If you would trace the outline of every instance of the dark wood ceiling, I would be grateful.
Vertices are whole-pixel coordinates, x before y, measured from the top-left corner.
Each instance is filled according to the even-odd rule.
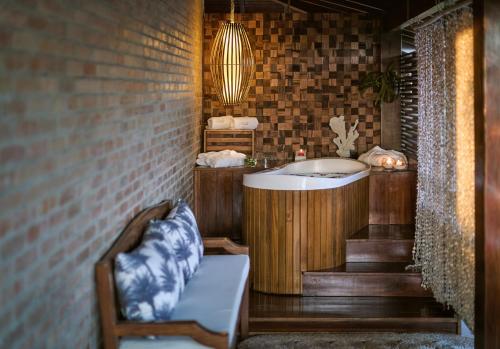
[[[280,4],[271,0],[235,0],[235,8],[236,12],[258,12],[256,13],[265,12],[283,12],[283,5]],[[230,11],[230,0],[205,0],[205,13],[222,13]]]
[[[289,0],[235,0],[235,4],[236,12],[281,12],[289,10],[309,13],[320,12],[355,13],[379,16],[383,19],[385,28],[390,29],[417,15],[433,6],[442,0]],[[205,0],[205,13],[214,13],[229,12],[230,6],[230,0]]]

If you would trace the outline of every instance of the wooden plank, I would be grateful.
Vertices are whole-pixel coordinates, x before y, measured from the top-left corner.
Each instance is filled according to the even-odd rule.
[[[321,238],[320,253],[321,257],[320,266],[324,263],[328,263],[329,256],[333,254],[327,243],[328,236],[326,220],[327,220],[326,205],[326,197],[330,191],[322,190],[318,192],[320,204],[320,240]]]
[[[233,241],[237,241],[242,239],[242,225],[243,203],[244,203],[243,196],[243,179],[244,171],[233,171],[232,174],[232,199],[231,216],[232,218],[231,223],[231,227],[229,233],[230,237]]]
[[[252,149],[252,147],[251,146],[243,145],[210,145],[208,151],[213,151],[230,150],[234,150],[240,152],[246,153],[248,151]]]
[[[369,224],[413,224],[414,222],[416,203],[416,171],[404,171],[384,172],[372,172],[369,178]]]
[[[217,189],[217,173],[209,171],[200,172],[200,191],[198,196],[200,199],[200,204],[201,210],[197,218],[197,222],[201,224],[200,229],[201,235],[205,237],[216,236],[221,233],[217,233],[217,207],[214,203],[219,200],[219,192]]]
[[[414,241],[412,240],[347,240],[346,249],[346,262],[406,262],[411,263],[412,259],[412,252]]]
[[[307,252],[305,256],[307,261],[306,270],[314,270],[314,242],[315,244],[314,235],[314,223],[315,219],[314,212],[315,214],[314,197],[314,193],[311,191],[307,191],[307,204],[308,208],[307,213],[307,226],[306,230]]]
[[[308,194],[304,191],[300,191],[300,241],[301,239],[300,255],[301,271],[308,270],[307,266],[308,262],[307,260],[308,252],[307,222],[309,213],[308,212]]]
[[[288,274],[293,272],[293,270],[288,270],[287,267],[286,251],[288,243],[287,240],[288,239],[286,230],[287,226],[286,217],[286,191],[278,191],[278,195],[276,203],[278,208],[277,230],[278,242],[277,240],[278,250],[277,268],[278,284],[277,289],[278,293],[286,293],[284,294],[291,292],[287,289],[288,281]]]
[[[313,246],[314,254],[314,264],[313,269],[320,269],[322,266],[322,259],[321,250],[322,246],[321,235],[321,208],[323,204],[321,200],[321,190],[314,190],[314,232],[313,230],[314,238],[314,242]]]
[[[334,213],[332,210],[333,191],[329,191],[325,193],[324,205],[325,213],[325,233],[326,237],[325,242],[325,251],[326,249],[325,263],[330,266],[335,266],[334,257],[334,235],[333,227],[332,223],[334,219]]]
[[[208,142],[211,143],[219,143],[217,142],[224,143],[230,143],[228,144],[235,143],[241,143],[245,142],[252,143],[252,139],[251,137],[239,138],[232,138],[230,139],[218,137],[210,137],[212,138],[208,138]]]
[[[305,317],[275,318],[250,318],[250,335],[283,332],[285,333],[296,332],[342,333],[365,332],[404,332],[411,333],[416,332],[457,334],[459,326],[456,320],[450,319],[445,319],[438,321],[430,321],[429,319],[411,318],[384,318],[376,319],[344,318],[338,318],[327,316],[322,318],[318,317]],[[324,298],[334,298],[332,297],[321,297]]]
[[[349,229],[348,220],[345,216],[348,216],[348,210],[344,209],[344,205],[347,200],[342,200],[347,197],[348,188],[342,187],[340,191],[337,193],[336,204],[336,212],[338,224],[338,231],[342,232],[342,234],[335,234],[336,241],[336,245],[334,251],[336,251],[335,256],[335,264],[341,264],[343,261],[343,257],[341,253],[342,248],[345,237],[345,232]]]
[[[258,231],[256,231],[255,220],[254,218],[257,213],[253,210],[249,210],[247,209],[244,214],[244,216],[247,221],[248,226],[248,230],[246,234],[248,237],[248,246],[250,249],[250,273],[252,277],[249,282],[255,287],[256,287],[258,283],[257,279],[257,270],[255,261],[256,261],[258,257],[258,253],[259,249],[256,243],[255,238]],[[249,208],[255,205],[255,195],[258,193],[254,190],[250,190],[249,188],[245,188],[245,199]]]
[[[293,191],[285,191],[285,216],[286,226],[284,230],[285,232],[285,240],[282,242],[286,245],[285,260],[285,270],[286,276],[285,291],[290,290],[295,291],[294,286],[294,276],[295,270],[293,260],[293,255],[295,242],[294,239],[295,237],[293,227],[294,229],[293,222],[294,224],[293,217],[294,216],[293,209]]]
[[[227,149],[242,152],[250,156],[254,156],[255,143],[254,130],[205,130],[204,135],[204,152],[213,151],[218,151]]]
[[[305,297],[277,295],[272,295],[256,292],[251,292],[250,311],[250,330],[253,334],[271,332],[347,332],[370,331],[407,332],[438,332],[457,333],[457,325],[459,321],[455,319],[453,311],[445,308],[430,297],[423,298],[403,297]]]
[[[301,222],[300,195],[300,191],[293,191],[293,250],[292,254],[293,262],[293,288],[298,294],[302,293],[302,284],[301,261]]]
[[[259,168],[250,168],[246,167],[232,168],[220,168],[216,169],[203,167],[196,167],[193,171],[194,211],[202,236],[208,237],[211,236],[228,237],[238,242],[242,241],[243,187],[242,182],[244,173],[251,173],[260,170]]]
[[[386,182],[387,182],[389,174],[385,173],[380,174],[378,173],[372,173],[369,178],[370,183],[369,192],[369,200],[370,204],[369,213],[369,224],[389,224],[388,207],[388,202]]]
[[[216,221],[216,227],[212,228],[214,229],[213,234],[214,236],[229,235],[232,228],[232,218],[233,194],[233,185],[232,181],[233,177],[231,172],[223,171],[217,171],[217,178],[216,186],[217,196],[217,200],[210,204],[217,206]],[[220,229],[222,231],[216,231]]]
[[[432,293],[420,287],[422,280],[421,274],[405,274],[361,273],[318,273],[306,272],[303,277],[303,292],[304,296],[371,296],[398,297],[432,297]]]
[[[253,210],[247,210],[246,207],[251,207],[255,204],[254,199],[255,195],[255,191],[249,190],[248,188],[244,188],[245,192],[245,210],[243,216],[246,223],[247,230],[244,235],[245,235],[247,240],[245,241],[248,245],[250,250],[250,264],[251,262],[250,271],[250,281],[251,285],[255,286],[256,280],[256,273],[255,262],[257,259],[258,248],[255,242],[255,232],[256,228],[253,223],[253,215],[255,214]]]
[[[270,278],[272,287],[271,288],[271,292],[280,293],[279,290],[280,283],[279,274],[279,248],[280,244],[279,235],[279,204],[279,196],[278,191],[270,191],[271,199],[271,205],[269,208],[272,214],[271,237],[271,242],[270,246],[272,249],[272,255],[269,255],[270,259],[270,264],[271,272],[266,276]]]
[[[404,172],[395,172],[390,175],[390,183],[387,184],[390,199],[388,203],[389,205],[389,224],[410,224],[414,223],[416,206],[416,172],[410,171],[406,171]]]

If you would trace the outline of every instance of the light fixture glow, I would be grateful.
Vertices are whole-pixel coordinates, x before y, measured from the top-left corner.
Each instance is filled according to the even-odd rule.
[[[475,161],[474,120],[474,97],[473,68],[474,60],[472,48],[473,46],[473,28],[469,27],[457,33],[455,41],[455,83],[456,89],[455,93],[456,123],[455,127],[456,141],[456,172],[457,190],[456,204],[457,220],[462,232],[465,236],[474,237],[475,229],[475,208],[474,204],[475,192],[475,169],[474,165]],[[473,250],[467,252],[473,255]]]
[[[249,39],[245,30],[242,24],[234,22],[234,0],[231,0],[231,20],[222,24],[217,33],[212,46],[210,65],[213,81],[219,100],[225,105],[233,105],[238,104],[246,100],[250,86],[250,81],[255,69],[255,63]]]

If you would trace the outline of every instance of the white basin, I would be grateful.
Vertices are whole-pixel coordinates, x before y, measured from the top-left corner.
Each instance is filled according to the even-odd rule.
[[[340,158],[323,158],[291,163],[281,167],[244,175],[243,185],[247,187],[272,190],[314,190],[334,188],[340,187],[351,183],[369,175],[370,171],[370,166],[357,160]]]

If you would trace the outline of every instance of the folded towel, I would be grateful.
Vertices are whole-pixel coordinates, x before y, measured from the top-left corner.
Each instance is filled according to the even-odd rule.
[[[393,161],[393,167],[397,169],[407,169],[408,163],[406,156],[402,153],[394,150],[385,150],[378,146],[376,146],[367,152],[362,154],[358,158],[358,160],[366,163],[373,166],[384,166],[384,162],[387,158],[391,158]],[[399,159],[400,163],[398,165],[397,163]]]
[[[232,127],[233,121],[233,117],[228,115],[229,116],[213,117],[209,118],[208,121],[208,129],[231,129]]]
[[[246,155],[232,150],[222,150],[224,151],[214,152],[200,153],[197,158],[196,163],[201,166],[207,166],[215,168],[228,167],[243,166]]]
[[[232,127],[233,129],[252,130],[256,129],[259,123],[256,117],[236,117],[234,118],[233,119],[233,123]]]

